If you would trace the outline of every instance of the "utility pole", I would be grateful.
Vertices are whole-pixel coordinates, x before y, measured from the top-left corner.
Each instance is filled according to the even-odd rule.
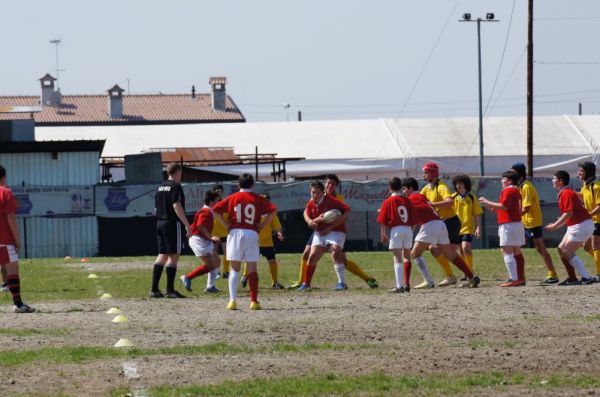
[[[59,68],[59,50],[58,48],[61,41],[60,39],[55,39],[48,42],[55,45],[56,53],[56,71],[57,89],[61,90],[60,89],[60,85],[59,72],[60,71],[62,70]]]
[[[533,58],[533,0],[528,0],[528,26],[527,49],[527,171],[529,179],[533,177]]]

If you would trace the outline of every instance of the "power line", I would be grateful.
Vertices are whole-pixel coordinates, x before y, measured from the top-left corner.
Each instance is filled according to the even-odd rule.
[[[534,61],[534,63],[544,65],[596,65],[600,64],[600,61]]]

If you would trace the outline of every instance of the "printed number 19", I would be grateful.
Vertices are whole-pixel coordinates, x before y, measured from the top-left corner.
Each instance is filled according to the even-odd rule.
[[[252,204],[248,204],[244,207],[242,211],[242,204],[240,203],[235,206],[236,219],[238,223],[242,223],[242,221],[247,224],[252,225],[254,221],[256,210],[255,206]],[[243,212],[244,219],[242,219],[242,212]]]

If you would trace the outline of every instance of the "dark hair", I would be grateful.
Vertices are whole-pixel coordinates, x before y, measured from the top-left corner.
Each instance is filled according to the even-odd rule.
[[[464,184],[466,192],[469,193],[471,190],[472,186],[472,182],[469,176],[464,174],[462,175],[456,175],[452,180],[453,185],[456,191],[457,191],[457,187],[459,183],[460,183]]]
[[[411,177],[406,177],[408,178],[403,178],[401,182],[401,186],[404,188],[404,187],[411,188],[415,191],[417,191],[419,190],[419,186],[417,181],[416,179]]]
[[[1,164],[0,166],[0,179],[4,178],[6,175],[6,170]]]
[[[213,191],[206,191],[204,197],[204,203],[205,205],[209,205],[209,203],[215,201],[219,198],[219,194],[217,192]]]
[[[563,170],[559,170],[554,173],[554,176],[558,179],[562,181],[565,186],[569,184],[570,178],[570,177],[569,173]]]
[[[515,185],[518,183],[518,177],[517,173],[511,170],[507,171],[505,171],[501,176],[508,179]]]
[[[224,188],[222,184],[217,184],[213,186],[212,190],[215,191],[220,190],[224,191]]]
[[[392,177],[394,178],[389,179],[389,183],[388,183],[390,190],[394,191],[398,191],[401,190],[402,186],[402,184],[400,178],[396,177]]]
[[[253,174],[245,173],[239,177],[238,182],[240,188],[245,189],[249,189],[253,187],[254,185],[254,177],[251,175]]]
[[[324,187],[323,183],[317,180],[315,180],[311,182],[310,186],[311,190],[313,188],[317,188],[321,190],[322,191],[324,191]]]
[[[325,177],[326,181],[327,179],[335,181],[336,185],[339,185],[340,183],[340,181],[337,175],[333,174],[326,174]]]
[[[177,172],[182,171],[182,167],[180,163],[172,162],[167,165],[167,174],[170,176],[172,176],[176,174]]]
[[[269,194],[268,193],[264,193],[260,195],[270,201],[270,199],[271,199]]]
[[[578,167],[584,170],[585,174],[585,175],[584,179],[588,180],[587,179],[595,176],[596,172],[596,165],[592,162],[587,161],[578,164]]]
[[[512,169],[517,175],[519,179],[519,180],[527,178],[526,177],[526,167],[524,163],[519,162],[512,165]]]

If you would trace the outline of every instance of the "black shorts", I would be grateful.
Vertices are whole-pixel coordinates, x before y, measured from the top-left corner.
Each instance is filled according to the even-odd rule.
[[[217,254],[220,255],[224,255],[225,253],[225,249],[227,241],[227,237],[226,236],[224,237],[219,237],[220,241],[220,243],[218,246],[218,250]]]
[[[600,236],[600,223],[595,223],[594,226],[595,226],[593,234],[593,236]]]
[[[528,239],[540,238],[543,237],[543,230],[542,226],[538,226],[538,227],[529,228],[525,228],[525,237]]]
[[[259,247],[260,255],[264,257],[268,260],[275,260],[276,258],[275,251],[274,247]]]
[[[463,234],[459,236],[461,241],[463,242],[467,242],[472,243],[473,239],[473,235],[471,234]]]
[[[158,254],[181,254],[184,234],[181,222],[177,221],[159,220],[157,222],[157,232]]]
[[[461,227],[461,223],[458,216],[454,216],[445,220],[444,221],[448,232],[448,236],[451,244],[460,244],[461,240],[459,235]]]

